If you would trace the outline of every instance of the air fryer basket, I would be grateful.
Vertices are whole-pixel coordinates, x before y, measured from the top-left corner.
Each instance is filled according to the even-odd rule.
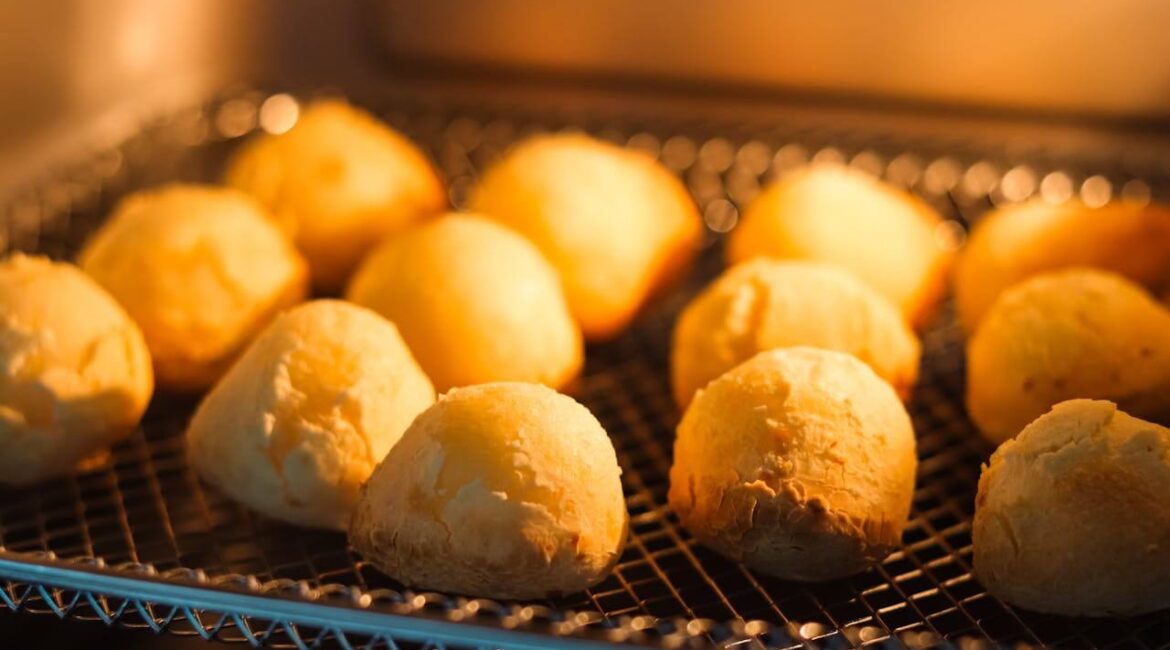
[[[892,643],[915,647],[946,645],[967,648],[1022,644],[1154,648],[1170,645],[1170,611],[1126,620],[1079,620],[1021,612],[988,595],[971,574],[971,515],[979,470],[992,449],[971,428],[962,405],[963,341],[948,308],[924,338],[924,367],[910,407],[918,435],[920,465],[912,517],[901,548],[875,569],[850,579],[807,586],[757,575],[697,545],[664,503],[676,412],[668,388],[668,342],[673,319],[688,297],[721,270],[721,234],[734,227],[739,210],[769,178],[811,160],[838,160],[867,170],[919,193],[949,220],[938,236],[959,242],[971,220],[995,204],[1041,196],[1057,202],[1078,193],[1090,202],[1162,195],[1165,181],[1154,164],[1135,171],[1120,157],[1086,165],[1039,151],[1017,152],[966,142],[917,141],[884,133],[768,123],[675,119],[601,112],[567,117],[532,111],[446,104],[401,94],[362,103],[426,147],[450,183],[452,204],[460,206],[477,172],[520,137],[542,130],[581,129],[656,157],[686,179],[709,228],[708,244],[690,281],[649,307],[634,327],[612,343],[591,346],[577,397],[602,420],[617,449],[632,526],[628,547],[614,574],[589,592],[541,603],[504,603],[408,590],[365,566],[340,534],[296,529],[265,520],[201,484],[183,458],[182,431],[196,400],[158,394],[137,433],[116,448],[108,466],[32,488],[0,491],[0,597],[8,608],[277,647],[582,647],[604,642],[630,642],[671,647],[745,643],[749,647],[842,647]],[[215,181],[229,152],[291,98],[242,90],[149,123],[127,141],[91,151],[0,205],[0,242],[6,250],[31,251],[67,260],[125,192],[172,180]]]

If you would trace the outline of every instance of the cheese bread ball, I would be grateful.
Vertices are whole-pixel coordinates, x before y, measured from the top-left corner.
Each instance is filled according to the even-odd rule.
[[[422,218],[441,212],[448,205],[443,184],[427,158],[411,141],[367,113],[339,101],[322,101],[308,106],[291,130],[279,135],[261,135],[245,145],[229,163],[226,182],[255,196],[295,239],[297,246],[309,261],[314,286],[332,291],[341,287],[367,251],[385,237]]]
[[[941,217],[923,201],[861,172],[834,165],[816,165],[771,183],[749,206],[728,240],[727,254],[730,264],[761,256],[788,259],[806,259],[835,264],[849,270],[895,304],[912,324],[920,327],[928,321],[943,290],[951,253],[946,241],[937,236]]]
[[[121,202],[110,219],[90,238],[80,256],[81,267],[120,302],[143,332],[152,355],[156,377],[161,387],[179,390],[199,390],[209,387],[227,368],[240,350],[280,310],[305,298],[307,266],[255,201],[237,190],[195,185],[173,185],[134,194]]]
[[[1137,286],[1117,274],[1085,268],[1072,268],[1034,276],[1003,292],[981,322],[967,346],[967,410],[983,435],[996,444],[1008,439],[1055,404],[1073,398],[1109,399],[1136,416],[1162,421],[1170,419],[1170,312]]]
[[[841,268],[813,262],[785,261],[758,258],[731,268],[686,306],[675,326],[671,359],[673,391],[678,405],[686,407],[696,390],[762,350],[802,345],[848,352],[868,364],[904,398],[908,397],[917,375],[920,344],[895,307],[882,296]]]
[[[983,471],[979,484],[973,531],[974,571],[989,593],[1025,609],[1074,616],[1129,616],[1170,607],[1170,466],[1170,429],[1129,416],[1108,401],[1074,400],[1061,403],[1029,425],[1017,437],[999,447]]]
[[[628,521],[615,451],[604,429],[585,407],[545,386],[520,383],[491,383],[452,390],[416,419],[364,487],[349,530],[349,541],[367,560],[401,583],[415,587],[500,599],[535,599],[581,591],[603,579],[619,559],[627,536]]]
[[[480,216],[453,213],[422,224],[384,243],[365,260],[346,293],[349,300],[373,309],[394,322],[415,355],[440,392],[458,386],[495,381],[528,381],[560,388],[576,377],[582,365],[583,347],[580,331],[570,315],[556,272],[531,243],[514,232]]]
[[[486,172],[470,198],[470,207],[514,229],[533,241],[558,270],[563,280],[569,305],[587,340],[604,340],[617,334],[630,323],[639,308],[656,289],[682,273],[696,253],[702,229],[698,212],[684,185],[673,175],[647,156],[580,135],[545,135],[526,140]]]
[[[911,508],[916,468],[915,436],[908,414],[892,388],[857,358],[840,352],[796,346],[762,352],[713,381],[695,396],[678,427],[670,476],[669,503],[695,538],[722,554],[762,573],[799,581],[829,580],[853,574],[886,556],[899,542]]]
[[[956,261],[955,287],[958,312],[965,330],[971,332],[1001,292],[1017,282],[1038,273],[1070,266],[1091,266],[1105,268],[1121,274],[1155,292],[1170,290],[1170,208],[1160,205],[1145,206],[1124,202],[1114,202],[1098,208],[1090,208],[1077,201],[1056,205],[1037,200],[993,210],[977,222],[966,245]]]
[[[360,488],[416,416],[435,401],[435,391],[391,323],[371,311],[341,301],[321,300],[300,305],[277,318],[255,341],[200,405],[187,431],[188,459],[205,479],[235,499],[268,516],[300,525],[345,530]]]
[[[21,485],[61,475],[105,460],[110,445],[128,436],[137,425],[152,395],[153,381],[149,354],[140,330],[111,296],[73,265],[16,254],[0,262],[0,484]]]

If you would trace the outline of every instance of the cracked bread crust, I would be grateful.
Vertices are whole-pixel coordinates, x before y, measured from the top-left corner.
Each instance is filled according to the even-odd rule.
[[[101,462],[108,454],[108,446],[126,437],[138,423],[153,393],[152,363],[141,331],[111,296],[73,265],[17,254],[0,263],[0,450],[0,483],[22,485],[69,473],[80,466]]]
[[[890,383],[903,399],[907,398],[917,376],[920,350],[918,339],[902,318],[900,312],[881,295],[841,268],[814,262],[756,259],[729,269],[685,308],[674,329],[671,358],[672,381],[676,403],[685,408],[699,388],[763,350],[800,345],[837,350],[855,355]]]
[[[203,478],[235,499],[271,517],[299,525],[344,530],[362,485],[416,415],[434,402],[434,390],[391,323],[365,308],[334,300],[319,300],[302,305],[277,318],[201,403],[187,430],[188,456]]]
[[[419,417],[377,469],[364,489],[350,527],[350,542],[370,562],[401,583],[417,587],[501,599],[534,599],[580,591],[602,580],[619,560],[629,527],[615,451],[604,429],[583,405],[542,385],[498,382],[451,390]]]
[[[1074,398],[1108,399],[1136,416],[1162,422],[1170,421],[1170,312],[1139,287],[1118,274],[1097,269],[1071,268],[1033,276],[1002,293],[967,344],[967,373],[966,404],[971,418],[983,435],[996,444],[1010,438],[1057,403]]]
[[[1030,610],[1074,616],[1128,616],[1170,607],[1170,429],[1132,417],[1108,401],[1078,399],[1061,403],[1029,425],[1017,437],[1002,444],[985,467],[980,479],[973,528],[974,572],[989,592],[1011,603]]]
[[[839,352],[801,347],[765,351],[718,378],[697,394],[679,425],[668,501],[686,527],[704,544],[758,571],[788,579],[807,581],[828,580],[856,573],[883,557],[898,544],[911,507],[916,467],[915,438],[908,414],[891,387],[856,358]]]
[[[79,257],[81,267],[117,299],[142,330],[151,352],[158,384],[171,390],[197,391],[209,387],[218,379],[248,342],[277,312],[305,299],[307,276],[306,263],[253,199],[236,190],[209,186],[174,184],[133,194],[120,203],[109,220],[89,239]]]

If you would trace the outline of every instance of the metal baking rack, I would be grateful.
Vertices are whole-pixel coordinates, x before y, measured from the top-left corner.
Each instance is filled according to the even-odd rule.
[[[504,603],[408,590],[365,566],[340,534],[290,528],[261,518],[200,483],[186,463],[180,436],[196,400],[160,393],[133,437],[116,447],[108,466],[24,490],[0,490],[0,601],[13,610],[275,647],[451,648],[478,647],[586,647],[619,641],[657,646],[836,647],[879,645],[974,648],[1047,645],[1155,648],[1170,645],[1170,611],[1126,620],[1081,620],[1039,615],[1011,608],[987,593],[971,574],[971,516],[980,466],[991,450],[967,423],[962,402],[963,340],[948,311],[924,337],[924,367],[910,407],[918,435],[920,463],[912,517],[901,548],[879,566],[854,578],[818,585],[797,584],[754,574],[696,544],[665,504],[673,431],[678,415],[668,390],[667,359],[670,324],[685,300],[721,269],[720,235],[734,227],[739,209],[771,177],[812,160],[834,160],[860,167],[919,193],[950,220],[938,235],[959,241],[971,221],[994,204],[1039,196],[1059,202],[1077,194],[1092,203],[1118,196],[1145,201],[1164,192],[1166,179],[1117,164],[1084,170],[1034,152],[1024,155],[956,143],[918,142],[888,134],[743,122],[681,121],[603,114],[563,118],[546,113],[439,104],[403,95],[364,103],[426,148],[450,183],[452,203],[460,206],[477,172],[519,138],[534,131],[579,128],[653,155],[687,180],[709,228],[708,246],[691,281],[652,305],[632,329],[610,344],[591,346],[577,396],[601,419],[617,448],[631,521],[629,545],[612,575],[588,592],[538,603]],[[69,258],[121,195],[134,189],[176,179],[213,181],[238,141],[260,128],[286,129],[293,98],[244,90],[148,123],[124,143],[90,151],[0,205],[0,247]]]

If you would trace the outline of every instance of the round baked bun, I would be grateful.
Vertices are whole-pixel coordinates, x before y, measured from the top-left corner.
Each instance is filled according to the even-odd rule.
[[[685,187],[676,177],[647,156],[581,135],[543,135],[526,140],[489,169],[473,191],[469,207],[514,229],[535,243],[561,275],[569,305],[587,340],[605,340],[625,329],[650,294],[685,270],[697,250],[702,228],[697,210]]]
[[[1104,268],[1118,273],[1156,293],[1170,290],[1170,208],[1160,204],[1144,205],[1121,201],[1093,209],[1077,201],[1055,205],[1039,199],[994,210],[978,220],[956,262],[955,285],[956,303],[961,323],[971,333],[1001,292],[1020,281],[1038,273],[1073,266],[1088,266]]]
[[[201,403],[186,433],[189,460],[204,479],[240,502],[268,516],[298,525],[345,530],[360,488],[416,416],[435,401],[435,392],[391,323],[371,311],[341,301],[321,300],[300,305],[275,319]]]
[[[138,423],[152,395],[153,383],[150,358],[142,333],[114,299],[76,267],[44,258],[15,254],[0,262],[0,483],[21,486],[105,461],[110,445],[128,436]]]
[[[908,397],[918,372],[920,345],[912,330],[907,326],[899,311],[877,292],[843,269],[820,263],[757,258],[729,269],[686,306],[675,326],[671,358],[672,383],[675,399],[684,408],[698,389],[763,350],[802,345],[848,352],[866,363],[904,399]]]
[[[1170,607],[1170,462],[1170,429],[1129,416],[1109,401],[1073,400],[1061,403],[1026,427],[1015,439],[1000,445],[983,471],[979,484],[973,532],[974,571],[989,593],[1024,609],[1073,616],[1129,616]]]
[[[385,237],[418,220],[443,211],[447,204],[444,186],[426,156],[413,143],[366,112],[336,100],[312,103],[289,131],[278,135],[261,135],[244,145],[229,163],[226,182],[255,196],[293,238],[309,262],[314,286],[327,290],[339,290],[367,251]]]
[[[585,407],[545,386],[520,383],[496,383],[453,389],[417,418],[363,488],[349,531],[350,542],[370,563],[408,586],[500,599],[536,599],[581,591],[603,579],[619,559],[627,536],[628,522],[615,452],[605,430]]]
[[[930,206],[911,194],[884,183],[864,173],[836,165],[814,165],[773,182],[747,207],[738,226],[731,232],[727,248],[728,261],[733,264],[759,256],[787,259],[806,259],[838,265],[850,271],[895,304],[912,324],[920,327],[928,321],[945,286],[945,276],[952,255],[946,241],[938,236],[941,218]]]
[[[1073,398],[1108,399],[1137,416],[1163,422],[1170,417],[1170,312],[1137,285],[1114,273],[1086,268],[1073,268],[1036,275],[1003,292],[978,327],[967,348],[967,410],[983,435],[996,444],[1012,437],[1055,404]]]
[[[178,390],[199,390],[209,387],[226,369],[241,349],[279,310],[303,300],[306,292],[306,268],[303,260],[253,199],[236,190],[193,185],[173,185],[134,194],[121,202],[110,219],[90,238],[80,255],[80,266],[119,301],[143,332],[152,357],[157,381],[161,387]]]
[[[395,323],[415,356],[441,393],[451,387],[496,381],[520,381],[542,383],[558,389],[575,378],[582,366],[583,345],[580,331],[571,316],[556,272],[529,241],[503,226],[476,215],[452,213],[421,224],[381,245],[365,260],[350,285],[347,298],[376,311]]]
[[[715,380],[695,395],[678,428],[670,477],[669,502],[683,524],[701,543],[759,572],[791,580],[810,581],[830,580],[857,573],[887,555],[900,541],[912,502],[916,468],[915,438],[909,416],[893,389],[860,360],[841,352],[802,347],[763,351]]]

